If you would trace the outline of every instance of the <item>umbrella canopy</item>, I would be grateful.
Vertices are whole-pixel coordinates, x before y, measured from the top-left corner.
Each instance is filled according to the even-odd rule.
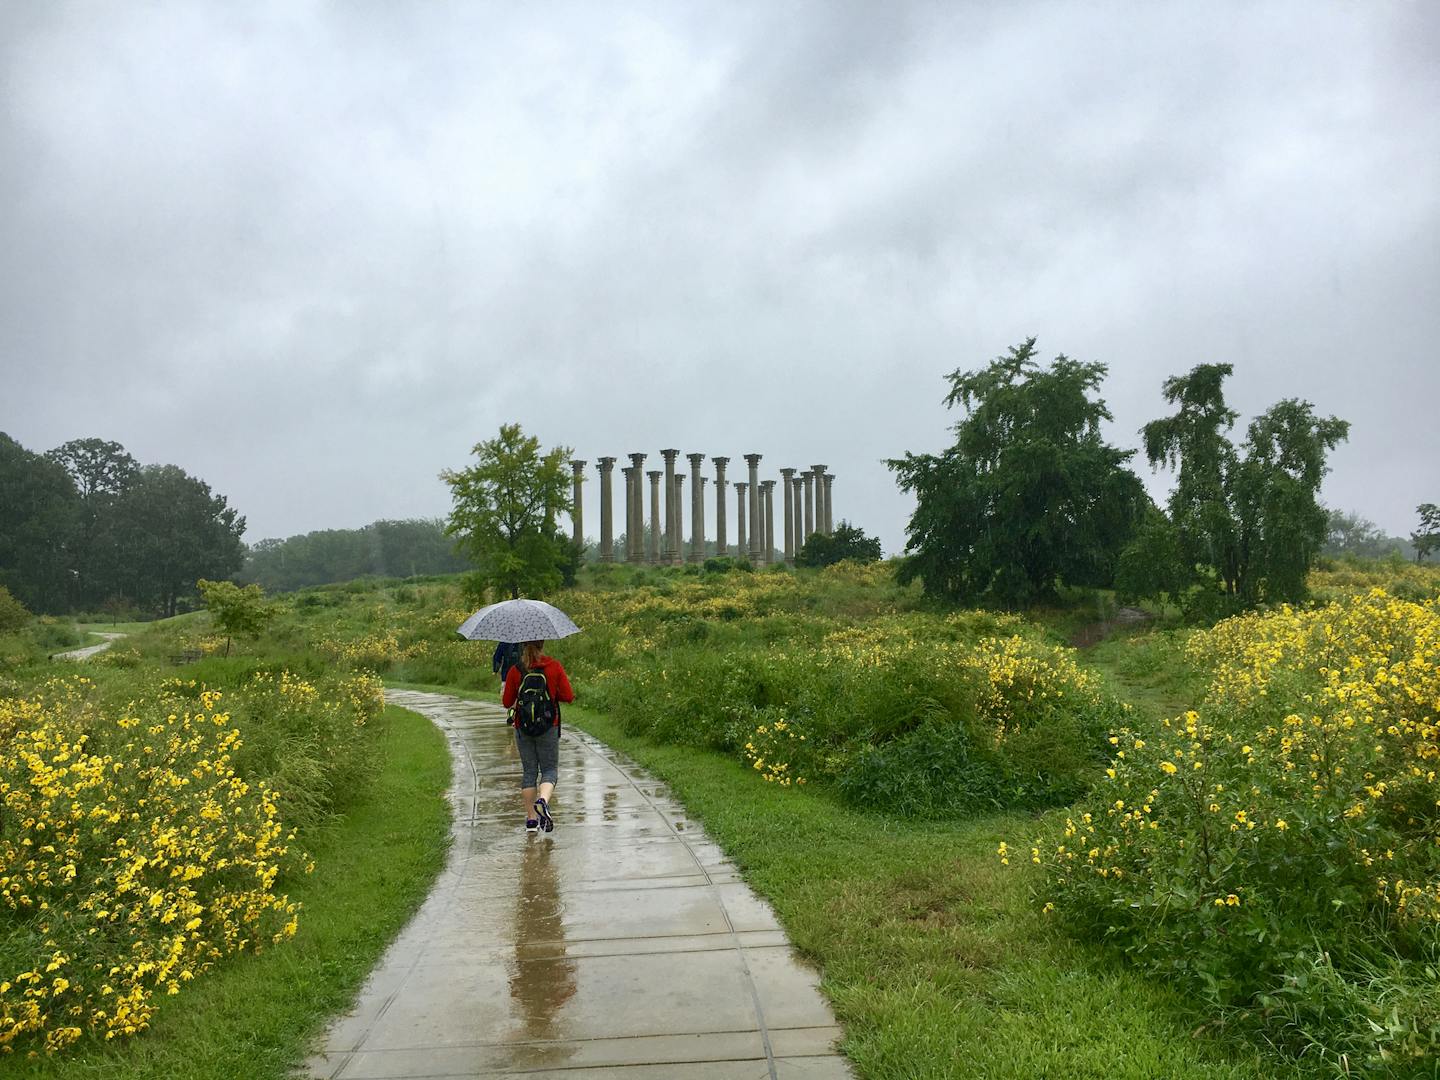
[[[464,621],[456,631],[463,637],[470,640],[490,640],[509,643],[558,639],[580,632],[580,628],[563,612],[551,605],[542,601],[527,599],[512,599],[491,605],[476,612]]]

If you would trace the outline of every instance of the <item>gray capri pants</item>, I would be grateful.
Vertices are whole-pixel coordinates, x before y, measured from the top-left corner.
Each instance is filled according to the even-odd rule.
[[[559,726],[552,726],[545,734],[538,736],[528,736],[516,727],[515,732],[516,742],[522,765],[522,788],[532,788],[537,786],[537,773],[539,782],[557,784],[558,760],[558,747],[560,731]]]

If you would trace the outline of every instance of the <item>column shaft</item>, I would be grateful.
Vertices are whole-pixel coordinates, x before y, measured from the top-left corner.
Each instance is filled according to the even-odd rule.
[[[705,456],[697,452],[686,455],[690,465],[691,501],[691,535],[687,562],[695,563],[703,561],[703,540],[702,527],[703,489],[700,470]]]
[[[783,538],[784,542],[784,561],[793,566],[796,547],[793,506],[793,486],[794,468],[785,468],[781,470],[782,476],[782,500],[784,516]]]
[[[675,494],[675,464],[679,451],[674,448],[661,451],[665,461],[664,477],[665,512],[664,533],[662,542],[661,559],[662,564],[671,564],[674,560],[675,548],[675,523],[676,517]]]
[[[677,472],[675,478],[675,533],[676,549],[673,560],[678,564],[682,564],[686,561],[685,544],[684,509],[683,495],[686,478],[683,472]]]
[[[807,541],[815,531],[814,508],[815,504],[814,491],[814,479],[813,472],[808,471],[803,475],[804,495],[803,524],[804,537],[802,544]]]
[[[571,464],[573,475],[572,520],[573,528],[572,539],[577,547],[583,547],[584,541],[582,498],[583,472],[587,462],[582,460],[572,460]]]
[[[627,561],[639,564],[644,561],[644,470],[643,465],[646,455],[642,453],[630,453],[633,498],[630,505],[630,512],[627,516]]]
[[[774,508],[774,500],[773,493],[775,484],[774,480],[763,481],[764,528],[762,537],[764,545],[763,561],[767,566],[774,562],[774,539],[775,533],[773,520]]]
[[[760,519],[760,488],[758,476],[758,467],[762,454],[746,454],[745,458],[748,468],[749,516],[751,525],[749,539],[749,556],[752,564],[759,564],[761,554],[760,547],[763,540],[763,535],[758,527]]]
[[[728,554],[727,541],[727,484],[725,472],[729,457],[716,457],[711,459],[715,466],[716,544],[716,554],[722,558]]]
[[[612,472],[616,459],[612,457],[603,457],[598,459],[597,466],[601,481],[601,532],[599,557],[601,562],[610,563],[614,561],[613,539]]]
[[[747,500],[748,484],[744,482],[735,482],[734,487],[737,494],[737,557],[743,559],[749,559],[749,551],[747,539]]]
[[[796,556],[804,545],[803,497],[804,487],[803,478],[797,474],[792,481],[794,502],[793,507],[793,526],[796,539]]]
[[[652,470],[647,473],[650,483],[650,530],[648,540],[648,562],[653,565],[659,563],[661,529],[660,512],[661,504],[659,486],[659,481],[663,473],[658,470]]]
[[[834,525],[832,495],[833,474],[827,473],[824,477],[825,530],[827,535],[834,535]]]

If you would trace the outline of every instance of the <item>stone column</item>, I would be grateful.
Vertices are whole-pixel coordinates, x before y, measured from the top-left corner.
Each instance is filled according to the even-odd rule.
[[[681,565],[686,561],[684,535],[683,491],[686,478],[683,472],[677,472],[674,480],[675,490],[675,518],[674,529],[675,543],[674,562]]]
[[[793,526],[796,542],[796,556],[803,545],[805,538],[803,534],[803,498],[804,486],[803,477],[796,475],[793,480]]]
[[[699,560],[702,564],[706,557],[706,523],[707,519],[706,494],[710,478],[702,475],[700,479],[701,497],[699,504],[699,517],[696,529],[699,539]]]
[[[784,529],[783,533],[784,547],[784,560],[789,565],[793,565],[796,547],[794,521],[793,484],[794,468],[782,468],[782,498],[784,517]]]
[[[774,562],[774,539],[775,533],[773,521],[774,505],[773,493],[776,481],[772,480],[767,480],[762,483],[763,493],[763,506],[764,528],[762,534],[764,549],[762,561],[768,566]]]
[[[652,470],[646,473],[650,481],[650,532],[648,540],[648,562],[653,565],[659,563],[661,528],[660,510],[661,504],[659,486],[659,481],[663,473],[658,470]]]
[[[736,482],[734,486],[737,494],[737,558],[745,559],[749,557],[747,541],[747,496],[748,484],[744,482]]]
[[[754,513],[749,525],[749,533],[753,555],[752,563],[757,566],[765,565],[766,559],[764,548],[765,522],[764,482],[760,482],[754,490],[756,495],[752,500]]]
[[[601,481],[601,532],[599,558],[602,563],[614,562],[613,541],[612,492],[612,473],[616,457],[603,457],[598,459],[597,466]]]
[[[813,471],[806,471],[803,475],[804,497],[803,520],[803,526],[804,537],[801,545],[815,532],[814,508],[815,504],[814,479]]]
[[[645,557],[644,542],[644,464],[646,453],[629,453],[634,495],[631,513],[627,520],[627,533],[629,540],[627,547],[628,560],[638,564],[643,562]]]
[[[625,485],[624,542],[624,561],[630,563],[634,561],[633,540],[633,531],[634,507],[637,489],[633,467],[622,466],[621,470]]]
[[[716,521],[717,542],[716,547],[717,555],[723,557],[728,554],[727,541],[727,484],[725,472],[729,457],[716,457],[711,459],[716,469],[715,483]]]
[[[701,530],[703,499],[703,487],[701,483],[701,468],[706,455],[699,453],[686,454],[690,467],[691,497],[691,536],[687,562],[703,562],[703,534]]]
[[[825,465],[814,465],[811,470],[814,508],[814,531],[818,533],[824,533],[824,525],[823,478],[825,470]]]
[[[749,556],[752,564],[758,564],[760,556],[760,546],[763,540],[763,535],[759,529],[760,513],[760,487],[758,477],[758,467],[762,454],[746,454],[745,458],[748,468],[749,515],[751,526],[749,538]]]
[[[824,477],[824,483],[825,529],[826,535],[833,535],[834,527],[832,496],[832,486],[835,475],[827,473]]]
[[[666,565],[675,561],[676,543],[675,525],[677,508],[675,501],[675,462],[679,453],[678,449],[661,450],[665,461],[665,524],[661,552],[661,562]]]
[[[582,497],[583,472],[587,462],[582,460],[572,460],[571,464],[573,475],[573,506],[572,510],[573,540],[577,547],[583,547],[584,541]]]

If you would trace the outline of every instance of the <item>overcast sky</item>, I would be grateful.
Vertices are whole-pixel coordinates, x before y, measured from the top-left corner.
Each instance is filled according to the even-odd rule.
[[[1435,420],[1440,396],[1440,3],[707,3],[70,3],[0,0],[0,428],[35,451],[86,435],[118,440],[144,463],[176,463],[223,493],[249,520],[248,540],[448,511],[448,491],[436,477],[509,420],[585,459],[665,448],[764,457],[764,471],[824,462],[835,475],[834,508],[898,551],[911,508],[881,459],[948,443],[945,373],[979,366],[1030,334],[1044,351],[1107,364],[1112,441],[1135,448],[1141,424],[1165,413],[1160,382],[1206,361],[1236,365],[1227,393],[1243,421],[1290,395],[1353,422],[1322,497],[1406,535],[1417,503],[1440,500]],[[598,484],[589,486],[587,526],[598,533]],[[1136,463],[1157,496],[1169,486]]]

